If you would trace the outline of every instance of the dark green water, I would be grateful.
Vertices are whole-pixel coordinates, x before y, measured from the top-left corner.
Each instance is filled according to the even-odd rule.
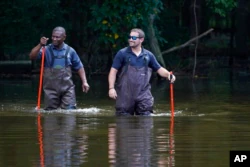
[[[36,111],[38,78],[20,80],[0,79],[0,167],[32,167],[36,166],[47,167],[114,167],[174,167],[229,167],[229,150],[250,150],[250,128],[249,124],[250,116],[250,80],[246,77],[235,77],[231,79],[225,73],[211,79],[198,79],[194,82],[187,78],[180,77],[174,85],[175,105],[175,118],[171,117],[169,99],[169,84],[165,81],[152,81],[152,91],[155,98],[155,114],[151,117],[114,117],[114,101],[108,98],[107,77],[96,77],[89,80],[91,91],[87,94],[81,93],[78,80],[76,89],[77,95],[78,109],[74,111],[59,110],[46,112],[41,110],[40,114]]]

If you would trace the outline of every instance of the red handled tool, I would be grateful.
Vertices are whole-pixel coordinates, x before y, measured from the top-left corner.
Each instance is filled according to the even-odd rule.
[[[43,47],[42,50],[42,57],[41,61],[40,74],[39,86],[38,95],[37,107],[36,108],[38,111],[40,108],[41,98],[42,86],[43,82],[43,78],[44,64],[45,51],[45,47]]]
[[[175,83],[171,82],[172,76],[172,74],[174,73],[170,72],[170,99],[171,111],[171,115],[174,116],[174,99],[173,84]]]

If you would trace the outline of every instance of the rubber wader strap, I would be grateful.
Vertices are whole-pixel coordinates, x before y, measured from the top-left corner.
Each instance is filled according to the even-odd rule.
[[[146,76],[145,79],[145,84],[148,77],[148,68],[149,60],[149,56],[146,54],[144,54],[143,57],[144,61],[145,71]]]
[[[131,60],[130,56],[126,56],[126,58],[125,71],[123,72],[127,72],[128,66],[130,64]]]
[[[146,71],[148,68],[149,60],[149,56],[146,54],[144,54],[143,56],[144,62],[144,66],[146,67]]]
[[[54,54],[51,46],[49,46],[49,50],[52,57],[51,56],[52,60],[50,66],[52,69],[54,62]]]
[[[50,53],[52,56],[52,60],[50,66],[52,68],[54,64],[55,55],[54,55],[51,45],[49,48]],[[67,67],[67,56],[69,52],[70,48],[71,47],[67,46],[67,50],[66,50],[64,58],[65,58],[65,67]]]
[[[67,67],[67,56],[70,50],[70,47],[68,45],[67,48],[65,55],[65,67]]]

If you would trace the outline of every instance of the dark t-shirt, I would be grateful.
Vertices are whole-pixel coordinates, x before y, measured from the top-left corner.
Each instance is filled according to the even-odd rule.
[[[55,48],[53,45],[54,44],[50,44],[45,47],[46,51],[45,52],[45,58],[44,67],[51,68],[62,68],[65,67],[65,59],[67,62],[66,61],[67,66],[71,66],[71,67],[74,71],[78,71],[79,69],[83,67],[83,65],[78,55],[75,50],[71,47],[70,48],[68,53],[66,56],[66,60],[65,57],[66,51],[68,47],[68,45],[64,43],[62,48],[60,49]],[[51,67],[52,57],[50,50],[49,52],[49,48],[50,46],[52,50],[55,57],[54,58],[54,62],[52,67]],[[37,59],[41,59],[42,53],[42,49],[41,49],[37,58]]]
[[[148,55],[149,58],[148,67],[152,68],[153,71],[157,71],[161,66],[160,65],[153,54],[149,51],[143,48],[142,47],[142,51],[139,56],[136,56],[132,51],[130,47],[125,47],[117,52],[113,61],[112,67],[118,70],[122,67],[125,66],[127,58],[129,57],[130,59],[130,65],[139,68],[144,67],[145,65],[144,55]]]

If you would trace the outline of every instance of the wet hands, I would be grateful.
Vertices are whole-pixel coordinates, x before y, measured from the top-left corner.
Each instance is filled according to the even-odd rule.
[[[88,83],[84,83],[83,82],[82,87],[83,92],[87,93],[89,91],[90,85],[89,87]]]
[[[110,88],[112,89],[109,89],[109,97],[113,99],[116,99],[117,98],[117,94],[115,89],[114,88]]]
[[[40,40],[40,44],[41,46],[45,46],[47,42],[49,39],[50,38],[42,37]]]

